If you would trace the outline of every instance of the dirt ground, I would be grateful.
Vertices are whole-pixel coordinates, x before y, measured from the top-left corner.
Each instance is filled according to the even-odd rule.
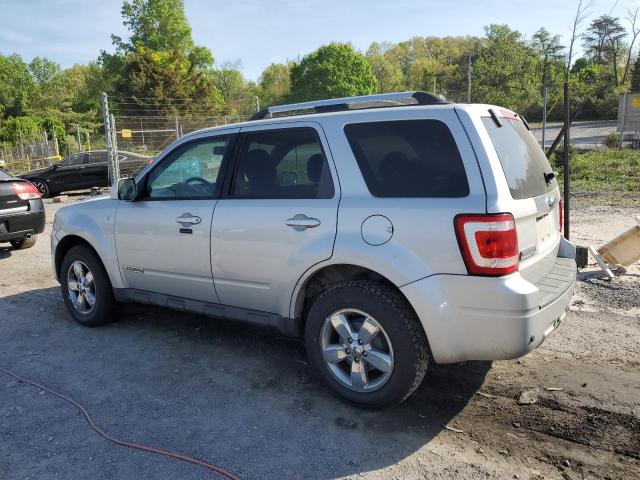
[[[640,272],[636,265],[614,281],[606,281],[593,265],[580,272],[577,292],[565,321],[541,348],[520,360],[432,366],[416,396],[398,408],[382,411],[360,411],[332,397],[309,372],[302,343],[261,329],[148,307],[129,306],[122,321],[96,329],[80,328],[67,314],[51,272],[48,236],[58,203],[47,205],[47,229],[32,250],[14,251],[0,246],[0,366],[64,392],[85,404],[100,426],[121,438],[192,455],[227,468],[244,479],[365,479],[500,478],[625,479],[640,478]],[[0,374],[0,479],[90,478],[95,479],[221,478],[195,466],[114,445],[95,434],[73,407],[37,389]],[[625,207],[579,206],[573,216],[572,239],[580,245],[600,244],[633,225],[640,211]],[[538,401],[520,406],[518,398],[528,390]]]

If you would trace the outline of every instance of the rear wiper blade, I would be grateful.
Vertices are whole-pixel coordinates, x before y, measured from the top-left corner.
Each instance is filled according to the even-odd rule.
[[[548,184],[552,183],[551,182],[556,176],[555,172],[552,172],[548,173],[543,173],[545,181]]]

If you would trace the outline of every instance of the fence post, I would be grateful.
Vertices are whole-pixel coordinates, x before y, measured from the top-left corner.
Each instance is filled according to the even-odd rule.
[[[569,151],[570,147],[570,121],[569,88],[569,83],[565,81],[564,86],[564,146],[563,153],[564,183],[564,236],[568,241],[570,237],[570,222],[569,218],[570,204],[570,168],[569,161],[570,155]]]
[[[179,117],[175,116],[175,123],[176,139],[178,139],[180,138],[179,127],[179,123],[178,118]]]
[[[110,126],[112,137],[111,144],[113,152],[113,168],[114,176],[116,181],[120,179],[119,165],[119,161],[117,153],[118,152],[117,139],[117,131],[115,122],[115,118],[113,114],[110,114]]]
[[[622,107],[622,115],[620,128],[620,132],[619,147],[623,149],[624,135],[625,131],[625,127],[627,104],[627,92],[624,92],[623,96]]]
[[[60,155],[58,142],[57,137],[55,134],[55,130],[54,129],[53,136],[54,146],[57,159],[59,159]]]
[[[114,159],[115,157],[111,142],[112,140],[111,125],[108,102],[108,98],[106,92],[101,92],[101,100],[103,112],[104,131],[105,139],[105,144],[107,151],[109,161],[108,162],[108,169],[109,183],[113,183],[114,179]]]

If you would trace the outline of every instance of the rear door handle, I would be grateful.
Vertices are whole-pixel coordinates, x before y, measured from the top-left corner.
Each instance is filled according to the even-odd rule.
[[[298,214],[291,218],[286,221],[286,225],[291,227],[297,231],[303,231],[309,228],[315,228],[321,224],[320,220],[313,218],[308,217],[303,214]]]
[[[191,213],[185,212],[180,216],[176,218],[176,222],[181,224],[183,228],[188,228],[194,225],[200,224],[203,221],[200,217],[192,215]]]

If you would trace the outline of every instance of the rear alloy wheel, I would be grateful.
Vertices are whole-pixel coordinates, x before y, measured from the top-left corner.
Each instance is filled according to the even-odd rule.
[[[35,179],[30,181],[38,190],[42,196],[44,198],[49,197],[51,193],[48,185],[46,181],[38,179]]]
[[[370,281],[351,281],[336,285],[319,295],[310,308],[305,325],[305,339],[307,354],[312,366],[333,392],[359,406],[366,407],[383,407],[402,403],[414,393],[422,381],[428,366],[429,350],[426,336],[414,311],[400,292],[391,286]]]
[[[336,311],[325,319],[320,336],[320,344],[325,365],[337,381],[347,388],[357,392],[364,393],[380,389],[389,379],[394,369],[394,355],[391,340],[382,325],[377,322],[374,317],[361,310],[347,308]]]
[[[37,234],[27,234],[22,238],[18,240],[11,240],[10,242],[14,250],[20,250],[27,249],[32,247],[36,244],[37,238]]]
[[[75,246],[70,249],[65,256],[60,271],[61,288],[66,307],[77,322],[86,326],[98,326],[118,319],[121,313],[121,305],[115,301],[111,284],[107,274],[100,260],[94,252],[85,246]]]

